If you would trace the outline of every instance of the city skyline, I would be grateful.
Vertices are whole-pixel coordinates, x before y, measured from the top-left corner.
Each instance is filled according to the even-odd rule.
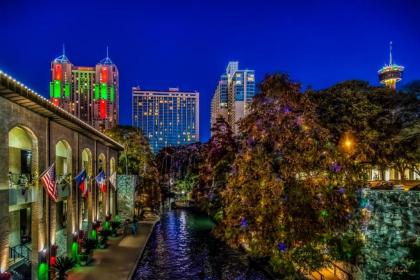
[[[83,29],[81,25],[66,17],[60,25],[53,24],[61,17],[59,11],[63,8],[53,4],[13,3],[1,4],[5,12],[0,22],[5,27],[4,40],[9,43],[0,45],[0,69],[12,74],[48,98],[50,76],[49,61],[60,54],[62,43],[66,44],[66,51],[74,65],[94,65],[104,54],[105,46],[110,45],[110,55],[120,70],[120,93],[121,97],[120,124],[131,124],[130,110],[123,110],[131,107],[131,87],[139,85],[146,88],[164,89],[178,86],[183,89],[196,90],[201,93],[200,118],[200,141],[206,141],[210,135],[210,104],[220,72],[228,61],[236,60],[257,72],[257,85],[267,73],[286,72],[295,80],[302,82],[304,88],[311,85],[316,89],[324,88],[342,80],[359,79],[378,85],[377,70],[388,61],[388,42],[394,41],[394,57],[396,62],[405,66],[404,78],[399,87],[420,76],[420,70],[416,66],[420,61],[420,54],[417,50],[420,43],[419,36],[413,36],[420,25],[415,16],[420,4],[414,1],[386,1],[387,5],[382,1],[356,1],[342,5],[327,1],[321,5],[307,4],[303,1],[283,4],[267,2],[263,4],[239,5],[234,1],[225,4],[222,10],[215,2],[203,2],[199,5],[182,2],[176,4],[164,1],[159,3],[149,3],[131,4],[123,10],[111,3],[99,5],[102,12],[112,14],[115,21],[109,27],[97,30],[94,40],[89,28]],[[70,14],[83,17],[91,16],[98,3],[88,3],[83,10],[74,5],[70,6],[65,10]],[[238,28],[232,33],[222,27],[241,20],[245,23],[243,28]],[[13,39],[17,34],[24,34],[26,43]],[[217,11],[221,14],[218,21],[211,15]],[[258,8],[259,12],[255,15],[250,7]],[[225,17],[234,7],[237,12]],[[67,32],[56,32],[64,27]],[[27,47],[37,45],[43,48]]]

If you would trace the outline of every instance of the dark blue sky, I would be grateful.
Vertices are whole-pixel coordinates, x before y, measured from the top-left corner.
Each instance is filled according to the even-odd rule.
[[[62,43],[66,44],[66,53],[73,64],[83,66],[94,65],[105,56],[106,45],[110,46],[110,56],[120,70],[120,123],[131,124],[131,87],[137,85],[143,88],[163,89],[178,86],[183,90],[200,90],[200,137],[203,142],[209,138],[210,101],[219,76],[224,70],[229,60],[239,60],[241,68],[255,69],[258,82],[269,72],[288,72],[294,80],[300,81],[305,87],[311,85],[317,89],[329,86],[339,81],[349,79],[361,79],[377,84],[377,70],[388,60],[388,41],[394,41],[394,59],[406,67],[405,82],[420,78],[420,1],[389,0],[313,1],[235,1],[200,0],[190,1],[70,1],[12,1],[0,0],[0,69],[7,72],[45,96],[49,95],[50,61],[60,55]]]

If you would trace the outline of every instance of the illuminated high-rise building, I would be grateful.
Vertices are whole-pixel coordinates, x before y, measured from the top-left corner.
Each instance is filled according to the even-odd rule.
[[[74,66],[67,57],[63,47],[63,54],[59,57],[53,60],[51,64],[52,80],[50,84],[50,100],[57,106],[65,110],[98,129],[102,130],[114,127],[118,124],[119,80],[118,69],[108,56],[108,49],[106,58],[102,60],[94,67],[90,67]]]
[[[138,87],[132,87],[132,125],[142,130],[144,134],[149,140],[152,150],[156,153],[164,147],[190,144],[199,141],[199,92],[187,92],[181,91],[177,88],[171,88],[167,91],[143,90]]]
[[[211,106],[211,122],[213,125],[216,121],[217,117],[222,116],[227,122],[228,118],[228,78],[227,74],[222,74],[219,81],[212,99]]]
[[[239,64],[236,60],[228,63],[225,73],[221,75],[220,79],[216,88],[215,93],[212,99],[211,118],[211,124],[213,125],[219,116],[223,117],[230,125],[234,133],[238,133],[238,121],[248,113],[249,107],[255,94],[255,75],[254,70],[239,70]]]
[[[392,42],[390,42],[389,64],[381,68],[378,72],[380,82],[389,88],[395,90],[397,82],[401,81],[402,79],[402,74],[404,70],[404,67],[393,63],[392,52]]]

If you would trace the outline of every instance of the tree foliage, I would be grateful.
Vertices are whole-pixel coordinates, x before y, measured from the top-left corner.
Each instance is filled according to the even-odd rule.
[[[414,83],[403,92],[394,92],[386,88],[370,86],[366,82],[356,81],[347,81],[317,92],[311,91],[307,93],[316,106],[316,112],[322,125],[330,130],[334,142],[338,144],[341,137],[346,133],[350,133],[354,135],[356,141],[354,159],[364,163],[380,166],[384,168],[391,167],[395,168],[403,175],[406,168],[415,169],[420,160],[419,146],[420,142],[420,103],[415,94],[419,88]]]
[[[243,138],[240,144],[240,150],[235,159],[226,189],[223,193],[224,217],[217,231],[218,235],[234,247],[243,246],[252,254],[258,256],[269,256],[276,268],[286,274],[293,268],[308,270],[320,267],[325,260],[323,253],[328,246],[327,239],[347,230],[351,216],[357,206],[355,190],[363,184],[359,179],[358,166],[337,148],[329,131],[320,125],[315,113],[315,107],[307,95],[301,94],[299,84],[289,80],[288,75],[273,75],[268,77],[261,83],[261,93],[254,98],[249,115],[244,118],[240,124],[240,129]]]
[[[213,217],[222,210],[220,194],[226,185],[228,176],[231,170],[231,166],[235,157],[237,150],[237,144],[234,138],[233,133],[229,125],[224,118],[218,117],[211,130],[212,132],[212,136],[208,142],[204,145],[203,154],[205,155],[200,165],[199,176],[199,183],[197,187],[194,191],[194,197],[201,209]]]
[[[148,140],[139,129],[128,126],[119,126],[117,127],[106,131],[105,134],[112,138],[123,145],[124,149],[119,155],[118,166],[118,174],[138,175],[140,179],[137,188],[137,192],[139,195],[143,194],[147,194],[148,199],[147,204],[152,205],[156,205],[160,199],[160,191],[159,172],[156,166],[153,153],[152,152]]]

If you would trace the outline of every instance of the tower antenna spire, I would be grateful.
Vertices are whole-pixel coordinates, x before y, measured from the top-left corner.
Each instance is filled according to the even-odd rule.
[[[63,56],[65,56],[65,46],[64,42],[62,48],[63,52]]]
[[[106,49],[107,53],[107,56],[105,57],[109,58],[109,47],[107,45]]]
[[[390,41],[390,54],[389,55],[390,61],[389,65],[392,65],[392,41]]]

